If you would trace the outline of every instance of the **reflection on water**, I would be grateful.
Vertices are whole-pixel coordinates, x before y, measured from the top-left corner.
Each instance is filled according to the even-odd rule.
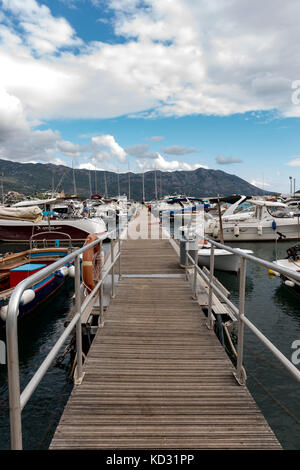
[[[277,361],[274,357],[246,327],[245,329],[245,347],[244,360],[248,378],[247,386],[282,445],[286,449],[300,449],[300,386]],[[247,262],[247,275],[245,309],[246,315],[262,332],[286,357],[290,359],[293,351],[291,347],[293,341],[300,338],[300,297],[290,288],[283,285],[280,279],[269,275],[268,270],[260,266]],[[259,243],[235,243],[231,246],[253,250],[254,255],[269,261],[276,260],[276,253],[275,244],[267,242]],[[231,293],[231,300],[238,306],[239,288],[239,276],[218,272],[217,276]],[[277,259],[285,258],[287,248],[291,246],[293,242],[280,242],[277,247]]]

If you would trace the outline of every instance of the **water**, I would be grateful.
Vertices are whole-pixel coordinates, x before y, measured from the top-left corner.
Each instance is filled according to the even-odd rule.
[[[284,449],[300,449],[300,412],[299,385],[283,368],[249,330],[245,327],[245,366],[248,376],[247,386]],[[290,288],[283,286],[280,279],[270,277],[267,270],[248,262],[247,267],[246,298],[246,315],[278,348],[285,355],[290,358],[293,351],[291,345],[295,339],[300,339],[300,318],[299,297]],[[23,433],[23,448],[32,450],[48,448],[64,407],[72,389],[72,384],[67,382],[69,372],[67,355],[64,363],[67,368],[58,368],[53,364],[46,374],[22,413]],[[73,293],[73,283],[70,282],[45,306],[23,320],[19,330],[19,341],[21,389],[26,385],[64,329],[64,323],[70,304]],[[0,449],[10,449],[7,390],[7,379],[6,366],[0,365]],[[275,245],[271,243],[236,243],[231,246],[252,249],[255,255],[270,261],[275,260]],[[239,275],[216,272],[217,277],[231,291],[231,300],[238,306]],[[282,242],[278,246],[278,258],[285,257],[286,249],[294,243]],[[0,252],[13,251],[11,244],[7,249],[2,243]]]
[[[300,389],[299,385],[278,362],[274,357],[246,326],[245,329],[245,341],[244,362],[248,377],[247,386],[284,449],[295,450],[300,450]],[[245,311],[246,315],[261,332],[290,360],[293,352],[291,346],[294,340],[300,340],[300,296],[294,292],[290,287],[284,286],[279,278],[270,276],[267,269],[253,263],[247,262],[247,269]],[[269,261],[276,260],[275,244],[267,242],[257,243],[235,243],[230,246],[254,250],[254,255]],[[227,273],[216,272],[217,277],[231,293],[231,299],[235,305],[238,305],[239,290],[239,276]],[[278,259],[285,258],[287,249],[294,242],[280,242],[278,246]]]

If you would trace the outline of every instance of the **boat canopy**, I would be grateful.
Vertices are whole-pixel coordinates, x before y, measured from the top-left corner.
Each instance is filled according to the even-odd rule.
[[[43,219],[43,214],[41,209],[36,206],[28,207],[24,208],[20,207],[0,207],[0,219],[19,220],[28,221],[36,223],[41,223]]]
[[[22,201],[11,206],[14,207],[29,207],[41,205],[51,204],[57,201],[57,198],[53,198],[49,199],[35,199]]]

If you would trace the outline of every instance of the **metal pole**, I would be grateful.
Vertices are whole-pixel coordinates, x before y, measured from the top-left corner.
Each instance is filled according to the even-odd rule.
[[[243,368],[243,356],[244,334],[244,325],[243,321],[245,308],[245,295],[246,273],[246,259],[242,258],[241,259],[240,277],[239,296],[239,307],[238,330],[238,336],[237,359],[237,370],[235,375],[236,379],[240,385],[245,385],[246,380]]]
[[[119,232],[118,239],[118,245],[119,255],[121,254],[121,241],[120,234]],[[119,260],[118,259],[119,265],[119,280],[121,277],[121,256],[119,256]]]
[[[207,325],[208,329],[212,329],[213,328],[212,309],[212,302],[213,288],[212,288],[214,272],[214,245],[211,245],[210,260],[210,278],[209,287],[208,306],[208,318]]]
[[[14,311],[13,314],[10,314],[10,305],[9,303],[6,326],[7,348],[8,378],[9,399],[10,419],[11,445],[11,450],[22,450],[22,430],[21,415],[20,392],[19,365],[18,344],[17,317],[14,307],[11,305],[11,310]]]
[[[111,261],[112,265],[111,274],[112,279],[111,284],[111,298],[113,298],[115,297],[115,293],[114,276],[114,270],[115,272],[114,265],[114,248],[115,242],[114,244],[114,240],[112,237],[111,242]]]
[[[195,256],[194,261],[195,259],[194,270],[193,289],[193,296],[192,296],[194,300],[197,300],[197,275],[198,257],[198,239],[196,236],[195,245]]]
[[[76,324],[76,339],[77,361],[77,376],[76,383],[80,383],[82,379],[82,339],[81,320],[81,316]],[[80,290],[81,280],[80,273],[81,275],[80,268],[80,259],[78,254],[75,259],[75,301],[76,313],[80,313],[81,309],[81,295]]]

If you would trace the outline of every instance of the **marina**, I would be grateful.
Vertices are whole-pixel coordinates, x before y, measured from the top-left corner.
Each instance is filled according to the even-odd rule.
[[[93,299],[88,310],[89,314],[82,315],[82,328],[96,334],[83,365],[84,376],[81,384],[68,385],[69,399],[65,396],[64,404],[56,418],[56,430],[52,429],[53,438],[48,437],[49,448],[139,448],[156,447],[189,448],[281,448],[276,427],[269,427],[269,421],[284,412],[285,405],[279,406],[272,398],[267,402],[278,411],[266,420],[252,396],[260,395],[261,391],[257,385],[257,363],[255,375],[250,374],[247,380],[251,385],[252,397],[246,387],[238,385],[234,377],[233,365],[215,333],[206,327],[209,290],[204,294],[198,293],[198,303],[192,297],[194,275],[188,274],[188,281],[179,263],[180,247],[172,237],[168,238],[155,217],[139,205],[136,216],[128,224],[128,233],[132,224],[145,230],[147,234],[139,230],[140,240],[123,239],[120,245],[122,256],[116,262],[116,268],[113,275],[115,287],[106,283],[106,299],[99,311],[99,299]],[[229,293],[232,302],[236,301],[234,288],[239,276],[228,273],[216,271],[225,295]],[[222,300],[217,300],[213,295],[214,313],[230,320],[234,318]],[[256,441],[250,427],[245,425],[250,413],[253,419],[253,430],[261,429],[263,440]],[[86,415],[86,420],[81,433],[78,419],[78,406],[84,406],[85,395],[87,410],[80,409],[79,416]],[[107,245],[104,270],[112,269],[112,256]],[[285,434],[283,441],[287,448],[297,448],[297,438],[287,439]],[[297,411],[287,407],[292,426],[297,426]],[[213,355],[201,361],[213,336]],[[224,395],[220,393],[222,380],[226,382],[229,390]],[[152,411],[143,415],[143,400]],[[118,254],[118,243],[113,243],[114,259]],[[151,233],[158,233],[159,239],[147,239]],[[249,344],[247,340],[244,351],[247,362]],[[94,384],[101,392],[98,398],[93,391]],[[219,434],[213,424],[217,414]],[[91,315],[96,320],[88,325],[87,319]],[[73,318],[69,316],[64,325],[69,325]],[[295,388],[295,380],[291,378],[291,388]],[[191,384],[187,395],[186,380]],[[238,438],[239,430],[244,435],[242,440]],[[183,311],[191,316],[187,318],[182,316]],[[139,217],[148,220],[140,224]],[[208,361],[213,361],[213,373]],[[97,357],[103,358],[97,366]],[[117,275],[121,268],[121,280]],[[280,370],[281,365],[277,363],[275,367]],[[90,419],[88,409],[93,410]],[[152,437],[148,447],[149,433]],[[238,406],[232,408],[237,399]],[[114,292],[107,295],[112,287]],[[264,358],[269,356],[263,351]]]

